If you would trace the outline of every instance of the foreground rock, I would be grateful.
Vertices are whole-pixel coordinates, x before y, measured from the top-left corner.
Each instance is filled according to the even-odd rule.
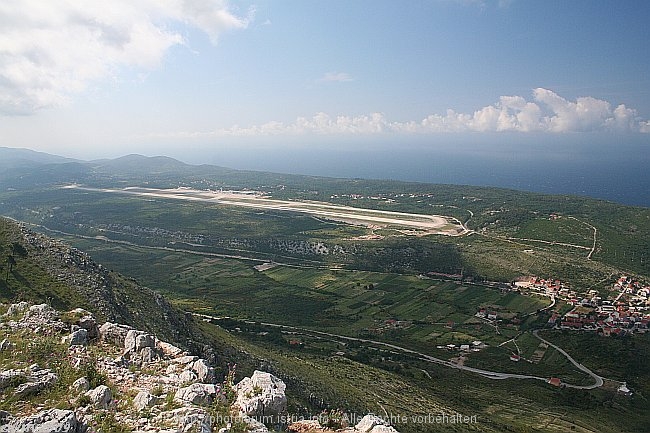
[[[54,409],[49,409],[27,417],[19,418],[8,417],[8,422],[0,426],[0,433],[86,433],[88,429],[85,423],[78,420],[75,411]]]
[[[269,373],[256,370],[250,378],[245,378],[236,385],[237,398],[235,404],[243,414],[254,417],[275,416],[280,416],[287,413],[287,399],[285,393],[286,385],[281,380]]]
[[[22,303],[10,306],[7,313],[0,317],[0,328],[8,334],[0,350],[10,351],[29,343],[30,333],[42,344],[52,344],[52,354],[57,353],[56,361],[47,353],[40,355],[38,362],[46,368],[33,364],[27,367],[24,359],[6,370],[0,370],[0,400],[11,396],[26,402],[8,406],[12,413],[0,411],[0,433],[101,433],[97,428],[98,419],[109,417],[112,425],[101,427],[107,431],[118,431],[172,433],[200,433],[243,431],[228,422],[243,423],[246,433],[268,433],[268,428],[260,421],[277,426],[287,413],[286,384],[277,377],[264,371],[256,371],[233,386],[231,375],[226,383],[218,385],[214,367],[205,359],[191,355],[174,345],[159,340],[152,334],[108,321],[100,326],[87,310],[77,309],[61,314],[45,304],[34,306]],[[349,428],[344,431],[370,433],[395,433],[394,429],[376,420],[364,418],[357,428]],[[75,411],[52,409],[45,410],[29,401],[34,395],[51,406],[76,407]],[[65,386],[69,392],[56,401],[50,400],[49,390],[56,384]],[[227,414],[229,420],[215,418],[215,413]],[[69,366],[62,370],[60,362],[68,362]],[[66,371],[59,379],[55,371]],[[234,395],[227,401],[232,386]]]

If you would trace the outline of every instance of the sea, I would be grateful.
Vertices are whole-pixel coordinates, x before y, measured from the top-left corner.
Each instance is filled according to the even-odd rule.
[[[232,168],[334,177],[398,180],[442,184],[489,186],[544,193],[586,196],[634,206],[650,207],[650,134],[639,134],[627,137],[611,135],[542,135],[524,140],[520,135],[495,135],[489,136],[438,137],[436,141],[427,138],[405,141],[398,138],[391,140],[362,140],[329,142],[326,138],[306,143],[297,139],[287,142],[252,146],[247,144],[217,146],[218,151],[201,155],[200,161]]]

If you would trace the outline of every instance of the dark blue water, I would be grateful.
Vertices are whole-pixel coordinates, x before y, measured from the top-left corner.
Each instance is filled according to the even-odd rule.
[[[590,135],[545,135],[522,140],[521,135],[506,135],[496,134],[490,137],[441,137],[437,143],[425,138],[403,142],[397,139],[383,142],[360,140],[344,144],[328,145],[325,139],[318,143],[302,144],[297,139],[289,143],[272,143],[262,146],[222,146],[208,158],[203,155],[200,162],[236,168],[322,176],[404,180],[420,182],[502,187],[535,192],[578,195],[604,199],[624,204],[650,207],[650,136],[638,135],[629,137]]]

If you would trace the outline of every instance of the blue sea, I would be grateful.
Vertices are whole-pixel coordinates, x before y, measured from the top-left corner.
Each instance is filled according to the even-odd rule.
[[[361,140],[331,144],[324,138],[317,142],[304,143],[298,138],[288,142],[252,146],[245,143],[222,143],[215,145],[207,158],[204,152],[198,161],[185,154],[183,159],[193,162],[209,163],[233,168],[336,177],[383,179],[436,183],[502,187],[535,192],[586,196],[608,200],[623,204],[650,207],[650,134],[625,137],[610,135],[541,135],[523,140],[520,134],[488,136],[442,136],[433,141],[429,138],[412,139],[407,142],[398,139],[381,141]]]

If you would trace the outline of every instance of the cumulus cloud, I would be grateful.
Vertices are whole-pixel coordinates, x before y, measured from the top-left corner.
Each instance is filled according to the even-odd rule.
[[[476,110],[471,114],[459,113],[449,108],[445,114],[432,114],[419,121],[390,121],[381,113],[358,116],[339,116],[333,117],[325,113],[319,113],[310,118],[300,117],[290,123],[274,121],[257,126],[245,127],[238,126],[207,132],[173,134],[177,137],[293,135],[309,134],[332,135],[364,135],[392,133],[420,134],[470,132],[522,132],[570,133],[607,131],[614,132],[633,132],[650,133],[650,121],[641,119],[635,110],[622,104],[613,108],[609,102],[591,97],[581,97],[573,101],[569,101],[548,89],[538,88],[532,91],[532,101],[520,96],[503,96],[495,103]]]
[[[348,73],[340,72],[329,72],[325,74],[317,81],[324,82],[346,82],[353,81],[353,79]]]
[[[112,0],[108,2],[81,0],[54,1],[44,0],[22,0],[18,2],[0,2],[0,114],[28,114],[42,108],[59,105],[66,102],[70,95],[84,90],[90,82],[109,76],[121,67],[155,68],[170,47],[185,42],[180,33],[171,29],[171,25],[179,23],[201,29],[214,44],[225,30],[246,28],[251,17],[239,17],[230,11],[225,1],[219,0]]]

